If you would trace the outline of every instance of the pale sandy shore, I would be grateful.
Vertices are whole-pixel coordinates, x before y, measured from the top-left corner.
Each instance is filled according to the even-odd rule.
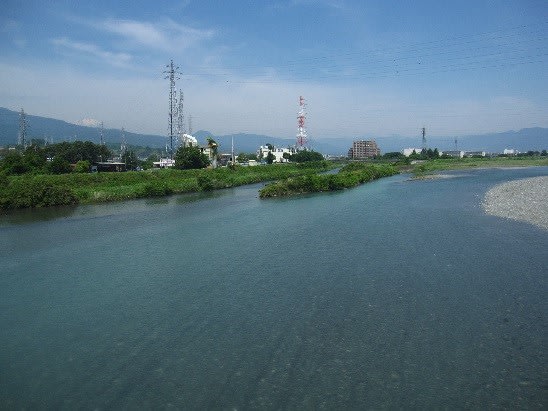
[[[507,182],[496,186],[490,189],[486,194],[483,201],[483,207],[486,213],[492,215],[530,223],[542,228],[548,230],[548,176],[541,176]]]

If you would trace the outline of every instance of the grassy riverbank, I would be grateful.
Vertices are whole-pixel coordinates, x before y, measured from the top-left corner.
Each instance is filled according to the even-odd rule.
[[[352,163],[342,168],[338,174],[328,175],[318,175],[318,173],[341,166],[327,161],[296,164],[276,164],[264,166],[192,170],[152,170],[137,172],[111,173],[75,173],[56,175],[29,174],[17,175],[0,175],[0,209],[6,209],[45,207],[60,205],[96,203],[213,190],[267,181],[277,181],[261,190],[261,197],[283,196],[307,192],[333,191],[352,187],[365,182],[401,171],[414,173],[418,177],[444,170],[498,167],[548,166],[548,157],[500,157],[492,158],[436,159],[414,165],[382,163]]]
[[[345,166],[336,174],[327,174],[319,175],[317,174],[292,177],[269,184],[259,191],[261,198],[280,197],[284,197],[298,194],[320,192],[335,191],[353,187],[363,183],[384,177],[393,175],[398,173],[397,169],[391,165],[387,164],[381,164],[375,165],[364,163],[352,163]]]
[[[232,187],[259,182],[283,179],[294,176],[313,174],[335,168],[335,164],[325,161],[299,164],[280,164],[252,167],[245,167],[193,170],[153,170],[137,172],[111,173],[76,173],[57,175],[30,175],[0,176],[0,209],[44,207],[59,205],[95,203],[159,196],[182,193],[205,191]]]
[[[416,165],[412,166],[409,171],[413,172],[418,175],[430,173],[445,170],[480,168],[515,167],[542,166],[548,166],[548,157],[535,156],[537,157],[498,157],[490,158],[486,157],[480,158],[470,158],[432,159]]]

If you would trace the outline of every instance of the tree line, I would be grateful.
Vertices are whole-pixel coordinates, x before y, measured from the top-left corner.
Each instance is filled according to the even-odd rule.
[[[84,172],[88,172],[91,164],[111,157],[112,153],[106,146],[95,144],[91,142],[75,141],[77,142],[63,142],[45,146],[31,145],[22,150],[10,150],[5,153],[0,163],[0,171],[7,175],[14,175],[31,173],[34,174],[59,174],[68,173],[73,171]]]

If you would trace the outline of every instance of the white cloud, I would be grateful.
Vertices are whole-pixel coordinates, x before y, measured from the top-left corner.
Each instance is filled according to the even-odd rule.
[[[132,56],[127,53],[117,53],[104,50],[94,44],[73,41],[66,38],[57,38],[50,40],[54,45],[63,50],[68,50],[101,59],[104,62],[114,66],[126,66],[131,62]]]
[[[164,19],[163,21],[154,23],[141,21],[118,19],[108,19],[95,24],[96,27],[111,33],[117,34],[135,45],[143,46],[155,49],[170,51],[172,50],[181,51],[213,37],[214,31],[209,29],[203,30],[194,28],[179,24],[170,19]]]

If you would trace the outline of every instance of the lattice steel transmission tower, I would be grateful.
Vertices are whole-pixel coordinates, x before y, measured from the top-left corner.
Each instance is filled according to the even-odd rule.
[[[297,118],[298,128],[298,132],[296,136],[297,140],[296,141],[297,150],[304,149],[308,141],[307,133],[305,126],[306,113],[305,108],[306,110],[306,105],[304,97],[300,95],[299,102],[299,110]]]
[[[424,126],[422,129],[422,149],[425,150],[426,150],[426,130]]]
[[[165,79],[169,79],[170,83],[169,102],[169,120],[168,127],[169,131],[170,149],[170,159],[173,159],[173,145],[175,120],[177,111],[177,98],[175,85],[176,81],[180,79],[179,74],[180,76],[179,67],[174,65],[173,60],[166,66],[169,69],[163,72],[166,74]]]
[[[26,115],[23,108],[21,108],[19,119],[19,126],[18,141],[18,145],[23,147],[23,150],[26,146],[27,136],[27,130],[28,126],[27,122]]]

